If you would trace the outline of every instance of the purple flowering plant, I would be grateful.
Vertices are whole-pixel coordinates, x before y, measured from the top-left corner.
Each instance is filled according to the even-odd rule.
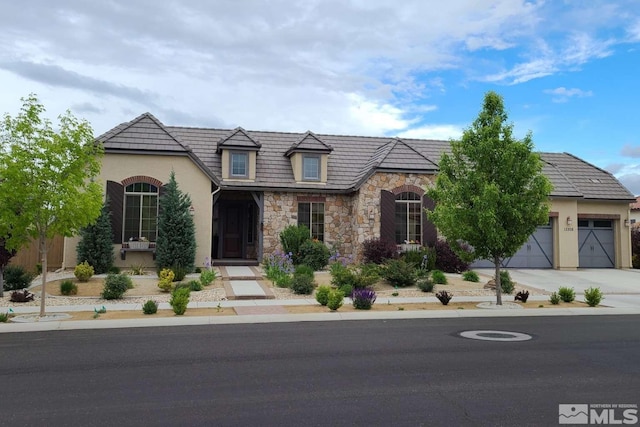
[[[370,310],[377,297],[375,291],[369,288],[363,288],[361,289],[354,289],[351,296],[354,308],[357,309]]]

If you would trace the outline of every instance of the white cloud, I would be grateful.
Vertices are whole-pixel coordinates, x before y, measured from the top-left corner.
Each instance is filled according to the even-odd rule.
[[[569,98],[574,97],[591,97],[594,93],[591,91],[586,91],[576,88],[571,88],[560,87],[553,89],[547,89],[543,92],[547,94],[553,95],[552,102],[560,103],[567,102]]]
[[[397,137],[406,138],[441,140],[457,139],[461,137],[462,133],[462,127],[460,126],[448,124],[442,124],[440,125],[426,125],[408,129],[399,133]]]

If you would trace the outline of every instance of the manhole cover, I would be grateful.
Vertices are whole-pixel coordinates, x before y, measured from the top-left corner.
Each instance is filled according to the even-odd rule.
[[[527,334],[516,332],[503,331],[487,330],[476,330],[474,331],[465,331],[458,334],[462,337],[471,339],[492,341],[511,342],[522,341],[526,341],[532,339],[532,336]]]

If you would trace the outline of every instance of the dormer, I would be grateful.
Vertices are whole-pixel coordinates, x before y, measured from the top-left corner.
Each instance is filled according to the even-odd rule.
[[[327,180],[328,161],[329,155],[333,150],[331,146],[326,144],[316,135],[309,131],[307,131],[300,140],[293,144],[285,154],[290,159],[295,181],[299,183],[312,184],[326,184]]]
[[[221,154],[222,179],[227,181],[231,180],[248,181],[254,181],[256,174],[256,160],[258,152],[262,145],[254,139],[242,128],[239,127],[234,130],[228,136],[223,138],[218,142],[216,154]]]

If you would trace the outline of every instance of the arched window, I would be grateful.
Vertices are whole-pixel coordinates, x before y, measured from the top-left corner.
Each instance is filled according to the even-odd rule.
[[[158,187],[152,184],[144,182],[137,182],[125,186],[123,241],[136,240],[143,238],[155,243],[157,236],[158,196],[159,191]]]
[[[421,243],[422,237],[422,199],[420,195],[412,192],[402,192],[395,197],[395,240],[397,244],[412,242],[413,243]]]

